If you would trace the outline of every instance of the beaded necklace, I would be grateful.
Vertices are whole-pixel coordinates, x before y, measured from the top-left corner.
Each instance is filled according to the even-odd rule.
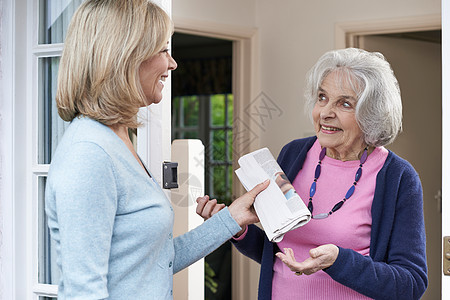
[[[345,196],[342,200],[335,204],[333,208],[327,213],[322,213],[312,216],[313,219],[325,219],[333,213],[340,209],[345,202],[353,195],[357,183],[360,179],[362,175],[362,169],[363,165],[367,159],[368,155],[368,147],[366,147],[360,159],[359,167],[355,175],[355,179],[352,185],[348,190]],[[319,155],[319,160],[315,170],[314,180],[312,184],[311,183],[309,198],[308,208],[312,215],[313,212],[313,205],[312,201],[316,191],[316,184],[321,172],[321,167],[322,161],[325,156],[326,152],[326,148],[322,148],[322,149]]]

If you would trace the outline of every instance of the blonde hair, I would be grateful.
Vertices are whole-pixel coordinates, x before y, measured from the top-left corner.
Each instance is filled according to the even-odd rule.
[[[88,0],[81,5],[72,18],[68,31],[60,63],[56,99],[59,114],[63,120],[69,121],[81,114],[96,120],[106,125],[121,124],[134,128],[139,126],[136,116],[140,107],[146,106],[146,100],[139,79],[139,68],[142,62],[161,51],[173,33],[173,24],[169,17],[159,6],[146,0]]]

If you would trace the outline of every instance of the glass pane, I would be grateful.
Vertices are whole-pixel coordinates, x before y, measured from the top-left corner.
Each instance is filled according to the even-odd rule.
[[[230,199],[231,191],[231,187],[229,178],[227,176],[229,175],[228,170],[228,166],[224,165],[222,166],[217,166],[211,167],[213,179],[213,187],[211,193],[214,199],[215,197],[219,203],[224,203],[228,205],[231,204],[231,197]]]
[[[45,212],[45,200],[44,196],[46,181],[46,177],[40,176],[38,179],[38,250],[38,283],[45,284],[58,284],[60,275],[56,263],[55,243],[51,238],[49,229],[47,223],[47,218]]]
[[[233,94],[227,94],[227,111],[228,109],[227,124],[228,126],[232,126],[233,124]]]
[[[228,142],[228,150],[227,155],[228,161],[232,161],[233,159],[233,149],[232,144],[233,139],[232,130],[228,130],[226,131]]]
[[[75,11],[84,0],[41,0],[39,3],[39,44],[46,44],[63,43],[65,39],[69,23]]]
[[[225,95],[212,95],[210,99],[211,99],[211,125],[225,126]]]
[[[171,111],[172,119],[172,133],[174,128],[178,128],[179,126],[179,119],[180,101],[180,97],[176,97],[172,99]]]
[[[57,74],[60,57],[39,58],[39,88],[39,112],[38,121],[39,125],[38,132],[38,164],[49,164],[51,160],[52,155],[56,149],[57,145],[69,123],[62,120],[58,115],[55,100],[57,81]]]
[[[183,113],[182,111],[180,115],[184,118],[178,123],[182,126],[198,126],[199,120],[199,101],[197,96],[191,96],[187,97],[183,97]]]
[[[212,147],[208,150],[212,151],[212,159],[215,161],[227,161],[227,159],[225,151],[226,147],[226,143],[225,130],[212,130],[211,133]]]
[[[47,297],[41,296],[40,295],[39,300],[57,300],[57,298],[51,297]]]
[[[183,137],[181,138],[186,139],[196,139],[200,138],[197,136],[199,136],[198,131],[185,131],[187,132],[183,132]]]

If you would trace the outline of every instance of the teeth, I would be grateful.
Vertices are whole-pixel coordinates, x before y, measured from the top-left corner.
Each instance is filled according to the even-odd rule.
[[[321,127],[325,130],[332,131],[339,131],[340,129],[332,127],[329,127],[323,126]]]
[[[165,77],[161,77],[160,81],[164,82],[166,78]]]

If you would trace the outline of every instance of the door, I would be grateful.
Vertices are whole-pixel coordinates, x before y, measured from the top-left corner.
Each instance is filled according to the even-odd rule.
[[[450,160],[447,154],[450,152],[450,120],[448,117],[450,113],[450,87],[449,83],[450,77],[450,5],[449,1],[443,0],[442,3],[442,84],[442,124],[442,153],[442,207],[442,240],[444,236],[450,236],[450,188],[449,184],[450,178]],[[440,272],[442,280],[442,299],[450,299],[450,276]]]
[[[439,299],[441,288],[441,254],[441,210],[440,198],[441,182],[441,107],[442,103],[441,90],[441,50],[440,31],[426,31],[397,34],[371,35],[360,37],[360,47],[372,52],[377,51],[382,53],[390,64],[399,82],[402,97],[403,109],[403,131],[393,143],[386,147],[411,163],[418,173],[422,182],[427,246],[427,258],[429,286],[422,299]]]

